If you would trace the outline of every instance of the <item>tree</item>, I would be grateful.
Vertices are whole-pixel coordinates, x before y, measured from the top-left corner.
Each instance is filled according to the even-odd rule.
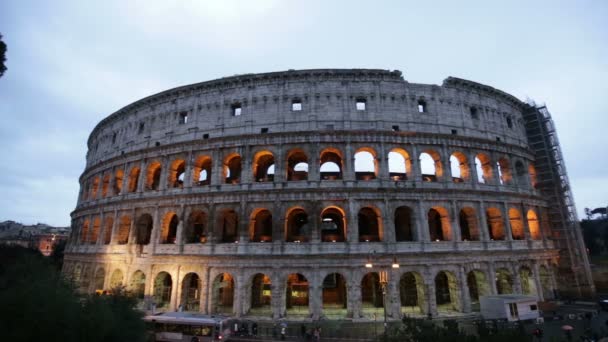
[[[6,57],[7,46],[6,45],[2,40],[2,34],[0,34],[0,77],[2,77],[7,68],[5,65]]]

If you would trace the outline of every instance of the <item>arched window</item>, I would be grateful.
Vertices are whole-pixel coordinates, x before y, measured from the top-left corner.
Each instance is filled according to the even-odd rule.
[[[129,174],[128,187],[128,191],[132,193],[137,191],[140,173],[140,168],[138,167],[132,167],[130,172]]]
[[[354,161],[355,175],[357,180],[371,180],[377,178],[377,170],[378,170],[376,157],[375,155],[375,151],[369,148],[362,148],[357,151],[354,155]]]
[[[307,278],[301,274],[291,274],[287,276],[286,293],[286,307],[287,315],[292,315],[305,313],[308,314],[309,284]]]
[[[461,183],[470,180],[470,172],[467,157],[461,152],[456,151],[450,157],[450,165],[452,177],[452,181],[455,183]]]
[[[505,240],[504,224],[502,216],[500,210],[496,208],[488,208],[486,211],[486,218],[491,241],[492,240]]]
[[[145,275],[142,271],[138,270],[132,275],[131,280],[129,286],[129,290],[133,295],[136,299],[143,300],[145,291],[145,287],[146,277]]]
[[[455,276],[451,272],[441,271],[435,276],[435,289],[437,309],[438,312],[443,312],[460,311],[459,288],[458,282]]]
[[[342,166],[343,166],[341,153],[338,150],[330,148],[323,151],[320,156],[320,176],[322,180],[331,180],[342,179]]]
[[[459,222],[461,233],[461,237],[463,241],[475,241],[480,240],[480,234],[477,220],[474,208],[469,207],[465,207],[460,210],[459,217]]]
[[[156,277],[154,281],[153,296],[156,308],[165,308],[169,307],[171,301],[172,287],[173,285],[171,276],[166,272],[160,272]]]
[[[300,208],[294,208],[289,211],[287,215],[286,226],[286,242],[304,242],[308,241],[310,235],[309,220],[308,215],[304,209]]]
[[[398,181],[407,180],[407,174],[411,172],[411,160],[408,152],[403,149],[395,148],[388,153],[388,159],[389,175],[391,180]]]
[[[102,196],[100,197],[104,198],[108,196],[108,192],[110,180],[110,174],[108,173],[106,173],[103,178],[102,185]]]
[[[184,182],[185,171],[185,167],[186,163],[183,159],[176,159],[171,163],[168,178],[168,183],[170,187],[175,188],[183,188]]]
[[[515,168],[518,186],[521,188],[527,187],[528,183],[527,182],[527,173],[525,168],[523,164],[519,159],[515,163]]]
[[[448,241],[452,239],[451,230],[448,214],[446,209],[442,207],[432,207],[428,212],[428,220],[430,239],[432,241]]]
[[[207,242],[207,231],[206,227],[207,221],[207,215],[203,212],[199,210],[195,210],[190,214],[186,224],[185,235],[185,243],[203,243]]]
[[[443,170],[441,160],[439,153],[433,150],[426,150],[421,153],[419,157],[422,177],[423,182],[436,182],[441,178],[443,174]]]
[[[289,151],[287,159],[287,180],[289,181],[308,180],[309,165],[308,164],[308,158],[306,154],[303,150],[299,149],[296,149]]]
[[[96,244],[97,240],[98,240],[99,234],[101,227],[101,220],[99,216],[98,216],[93,219],[93,223],[91,231],[89,237],[89,243],[92,244]]]
[[[358,219],[359,241],[361,242],[365,242],[382,241],[381,220],[378,214],[377,210],[369,207],[365,207],[360,210],[358,214]]]
[[[380,283],[380,275],[376,272],[370,272],[365,275],[362,279],[361,284],[361,304],[363,312],[367,311],[367,314],[373,314],[375,308],[383,308],[384,304],[382,292],[382,287]]]
[[[221,212],[218,218],[218,227],[220,231],[220,242],[225,243],[233,243],[238,241],[238,215],[234,210],[228,209]]]
[[[198,312],[200,308],[201,279],[197,274],[192,272],[185,275],[182,281],[181,304],[183,311]]]
[[[213,282],[212,289],[212,297],[211,295],[212,303],[213,313],[220,314],[226,314],[230,315],[233,314],[233,308],[235,291],[235,284],[234,279],[232,275],[228,273],[224,273],[217,275]]]
[[[404,206],[398,207],[395,211],[394,220],[396,241],[414,241],[414,237],[412,223],[412,212],[411,208]]]
[[[211,179],[212,159],[208,156],[201,156],[196,159],[194,164],[193,171],[193,181],[194,185],[202,186],[205,185],[209,185]]]
[[[498,294],[513,294],[513,280],[511,275],[509,271],[504,268],[496,270],[496,286]]]
[[[499,176],[500,184],[507,185],[511,183],[512,179],[512,175],[509,162],[508,159],[504,158],[500,158],[498,162],[497,161]]]
[[[160,244],[172,244],[176,243],[177,231],[179,220],[178,216],[172,212],[168,212],[164,217],[162,222],[161,239]]]
[[[121,194],[122,188],[124,175],[124,171],[122,169],[118,169],[115,173],[113,187],[113,194],[116,196]]]
[[[152,217],[148,214],[143,214],[137,219],[136,234],[136,243],[139,245],[147,245],[150,243],[152,228],[153,230],[153,221]]]
[[[347,292],[346,281],[343,275],[338,273],[331,273],[324,277],[322,284],[322,299],[323,313],[327,316],[339,318],[345,317],[347,305]]]
[[[125,215],[120,218],[117,236],[117,243],[120,244],[126,244],[128,243],[130,228],[131,230],[131,219],[129,216]]]
[[[534,164],[530,163],[528,167],[528,171],[530,180],[530,183],[533,188],[536,188],[537,186],[537,175],[536,170]]]
[[[325,209],[324,209],[321,215],[321,238],[322,242],[344,242],[346,237],[346,228],[345,215],[341,208],[334,207],[330,207]]]
[[[253,177],[256,182],[272,182],[274,179],[274,166],[275,162],[274,157],[272,153],[268,151],[262,151],[257,153],[254,157],[253,162]]]
[[[91,191],[89,198],[92,199],[96,199],[99,188],[99,184],[100,180],[99,177],[95,177],[92,184]]]
[[[272,242],[272,236],[273,228],[272,215],[268,210],[264,209],[260,209],[253,212],[252,217],[250,224],[250,241],[255,242]]]
[[[530,232],[531,237],[533,240],[537,240],[541,239],[541,235],[540,230],[539,223],[536,212],[534,210],[530,209],[527,213],[527,219],[528,225]]]
[[[515,208],[509,208],[509,219],[511,228],[512,236],[513,240],[522,240],[525,238],[524,231],[524,226],[520,211]]]
[[[251,283],[251,308],[250,313],[253,315],[262,315],[271,311],[271,300],[272,296],[271,281],[270,277],[265,274],[258,273],[253,276]]]
[[[161,165],[159,161],[154,161],[149,164],[147,169],[146,178],[146,190],[159,190],[160,183],[161,169]]]
[[[230,184],[235,184],[240,183],[241,171],[242,170],[241,163],[241,159],[240,155],[236,154],[232,154],[225,159],[224,164],[224,173],[225,183]]]
[[[80,239],[81,244],[85,244],[88,240],[89,228],[89,221],[87,220],[85,220],[81,227],[81,234]]]
[[[110,244],[112,235],[112,231],[114,223],[114,219],[111,217],[106,216],[104,219],[104,236],[103,243],[107,245],[108,244]]]
[[[475,158],[475,163],[478,179],[478,183],[486,184],[490,184],[492,182],[493,174],[492,169],[492,165],[489,156],[483,153],[479,153]]]
[[[421,275],[415,272],[407,272],[401,276],[399,283],[399,288],[401,311],[405,314],[422,314],[424,309],[426,308],[425,295],[425,287],[423,279]]]

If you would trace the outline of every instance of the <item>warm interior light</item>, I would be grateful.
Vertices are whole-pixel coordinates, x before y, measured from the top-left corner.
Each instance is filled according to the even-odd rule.
[[[397,261],[396,257],[393,258],[392,268],[396,268],[395,269],[400,267],[400,266]]]
[[[372,268],[373,266],[371,262],[369,260],[367,263],[366,261],[365,267],[368,268]]]

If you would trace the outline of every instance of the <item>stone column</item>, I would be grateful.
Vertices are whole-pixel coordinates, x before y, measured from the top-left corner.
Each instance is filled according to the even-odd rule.
[[[540,273],[539,266],[537,262],[535,262],[534,261],[532,270],[535,284],[536,288],[537,296],[539,301],[544,301],[544,296],[543,291],[542,284],[540,280]]]
[[[401,314],[401,308],[399,292],[399,281],[398,274],[392,270],[388,272],[389,274],[389,281],[387,285],[387,297],[386,295],[387,303],[385,303],[387,315],[393,318],[400,318]]]
[[[244,281],[243,272],[244,271],[240,270],[234,279],[235,283],[233,298],[233,312],[235,313],[236,317],[240,317],[244,314],[243,310],[244,306],[243,300],[244,286]]]
[[[277,151],[274,162],[275,168],[274,179],[274,183],[277,183],[286,181],[286,174],[287,172],[286,168],[287,162],[284,158],[285,154],[285,149],[282,145],[277,150]]]
[[[150,240],[151,249],[152,253],[150,254],[155,254],[156,247],[158,243],[161,228],[162,224],[160,217],[160,212],[158,206],[156,206],[154,212],[153,227]]]
[[[496,283],[496,274],[495,267],[493,262],[488,262],[488,266],[489,280],[490,285],[491,295],[495,295],[498,294]]]
[[[431,317],[436,317],[438,313],[437,311],[436,292],[435,284],[434,279],[426,279],[426,275],[424,280],[426,288],[425,295],[426,293],[426,299],[428,308],[426,312],[427,316],[430,312]]]
[[[418,200],[416,210],[416,230],[418,241],[426,242],[430,242],[430,237],[426,217],[427,219],[427,215],[420,200]]]
[[[309,148],[308,163],[309,163],[308,172],[308,181],[320,181],[320,160],[319,151],[316,144],[312,144]]]
[[[396,241],[395,232],[393,221],[391,213],[393,212],[389,210],[390,207],[389,200],[385,194],[383,201],[383,205],[380,209],[382,214],[382,241],[386,243],[393,243]],[[395,245],[390,245],[393,246]]]
[[[185,188],[191,188],[193,185],[193,167],[194,159],[193,153],[190,149],[186,158],[185,163],[183,186]]]
[[[462,308],[461,308],[464,313],[470,313],[471,311],[471,301],[468,284],[467,279],[466,272],[463,266],[459,266],[458,273],[459,281],[461,284],[461,292]]]
[[[481,200],[478,205],[478,212],[479,220],[480,228],[479,226],[480,233],[480,237],[482,241],[490,241],[490,233],[488,230],[487,216],[486,212],[485,203]]]
[[[251,150],[251,147],[248,145],[243,148],[244,151],[241,155],[241,179],[240,184],[249,184],[254,183],[253,176],[253,167],[252,169],[253,158]]]
[[[503,220],[505,235],[505,240],[509,241],[513,241],[512,231],[510,222],[509,217],[508,207],[505,202],[501,202],[500,208]]]
[[[161,191],[172,188],[172,184],[168,184],[168,176],[172,170],[170,170],[171,166],[171,162],[168,157],[163,157],[160,162],[161,164],[161,171],[159,183],[158,188],[159,191]]]
[[[377,174],[377,178],[383,181],[390,181],[389,159],[387,151],[384,143],[381,143],[378,150],[378,155],[376,159],[378,160],[379,168]]]
[[[204,314],[208,314],[208,302],[209,290],[211,286],[209,282],[209,270],[207,267],[200,273],[201,277],[200,296],[199,307],[199,311]]]
[[[312,287],[309,281],[309,312],[312,316],[313,321],[317,320],[321,317],[322,311],[322,289],[321,285],[317,282],[313,283]]]
[[[514,281],[513,288],[513,292],[517,294],[523,294],[522,287],[520,273],[517,264],[511,263],[510,266],[510,270],[513,275],[513,283]]]
[[[136,211],[137,210],[133,209],[131,211],[131,216],[130,227],[128,235],[128,242],[126,242],[130,245],[136,244],[137,240],[136,223],[137,218],[135,217]]]
[[[342,171],[343,175],[343,179],[346,181],[354,181],[356,178],[355,173],[353,148],[350,142],[347,142],[345,148],[343,149],[344,153],[343,162],[345,164]]]
[[[145,159],[141,161],[140,170],[137,186],[136,192],[143,192],[145,189],[146,177],[147,171]]]
[[[419,187],[421,184],[421,171],[420,166],[419,153],[417,145],[411,145],[410,151],[411,151],[410,159],[411,165],[411,170],[405,170],[410,172],[408,174],[408,179],[414,182],[415,186]]]
[[[346,212],[347,220],[347,232],[346,241],[350,243],[358,243],[359,239],[357,212],[356,205],[355,201],[351,198],[349,198],[348,201],[347,214]]]
[[[117,195],[123,195],[128,193],[129,191],[128,186],[130,173],[130,169],[126,163],[125,163],[123,167],[123,176],[121,190],[119,194]],[[142,172],[143,171],[140,171],[140,176]]]
[[[316,243],[321,243],[321,234],[320,230],[321,224],[321,209],[316,202],[310,202],[308,207],[311,211],[308,214],[311,242]]]
[[[438,179],[439,182],[443,181],[446,183],[452,183],[452,176],[451,167],[450,156],[446,147],[444,143],[440,149],[440,155],[443,171],[442,179]]]
[[[183,253],[184,243],[184,226],[185,228],[184,222],[186,218],[186,212],[185,205],[182,204],[178,213],[177,213],[179,221],[178,224],[176,234],[176,242],[178,245],[180,255],[181,254]]]
[[[522,201],[520,205],[520,209],[521,217],[523,225],[524,235],[525,240],[529,241],[532,240],[528,222],[527,217],[527,211],[523,201]]]
[[[357,319],[361,317],[361,287],[359,279],[351,279],[347,286],[347,317],[352,317],[353,319]]]
[[[172,286],[171,292],[171,296],[169,308],[169,311],[176,311],[176,309],[178,305],[178,294],[179,296],[178,290],[181,286],[180,274],[180,270],[181,266],[177,266],[176,272],[174,273],[172,277],[174,281],[173,282],[174,286]]]
[[[459,222],[459,218],[457,210],[457,202],[453,199],[450,203],[449,213],[450,215],[450,221],[452,233],[452,241],[454,241],[455,248],[457,246],[458,242],[462,241],[462,239]]]
[[[118,210],[115,209],[113,213],[113,221],[111,237],[110,245],[116,245],[117,243],[117,231],[120,224],[119,220],[120,220],[119,216],[118,215]]]
[[[212,170],[211,175],[210,184],[213,185],[219,186],[225,183],[225,180],[223,174],[223,170],[225,166],[223,158],[223,151],[213,150],[212,155],[212,164],[211,168]]]

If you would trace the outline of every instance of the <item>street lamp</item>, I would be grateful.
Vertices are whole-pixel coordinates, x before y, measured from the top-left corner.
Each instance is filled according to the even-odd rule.
[[[379,282],[381,286],[383,303],[384,323],[384,341],[387,341],[387,315],[386,306],[387,302],[386,300],[388,280],[388,272],[382,268],[385,268],[381,265],[379,266],[380,270],[379,274],[380,278]],[[372,257],[375,253],[373,250],[368,256],[367,260],[365,264],[365,268],[373,268]],[[391,265],[391,268],[396,269],[400,267],[400,266],[395,255],[393,258]]]

